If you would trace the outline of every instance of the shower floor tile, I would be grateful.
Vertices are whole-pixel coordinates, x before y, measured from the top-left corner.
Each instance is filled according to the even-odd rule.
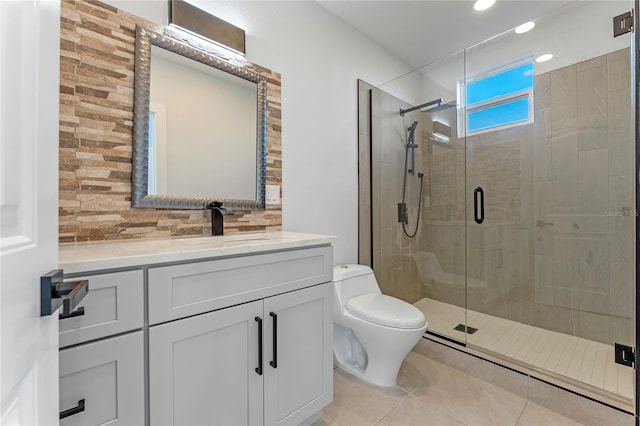
[[[476,333],[466,335],[467,344],[481,348],[498,356],[503,357],[573,379],[629,400],[633,400],[633,386],[634,370],[614,363],[614,346],[520,323],[469,310],[466,314],[466,326],[479,329]],[[437,334],[460,341],[465,341],[465,332],[454,329],[461,324],[465,326],[465,309],[431,299],[425,298],[413,304],[424,312],[429,324],[428,330]],[[465,327],[457,327],[463,331]]]

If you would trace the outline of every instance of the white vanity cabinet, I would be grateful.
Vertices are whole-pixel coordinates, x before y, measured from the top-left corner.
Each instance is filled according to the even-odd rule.
[[[332,282],[321,285],[264,299],[264,315],[266,322],[264,348],[264,425],[299,424],[331,402],[333,397],[333,293]]]
[[[60,395],[60,424],[64,426],[77,425],[144,425],[144,383],[143,292],[143,269],[90,275],[84,275],[79,278],[89,280],[89,291],[72,317],[60,318],[59,342],[61,347],[59,355]]]
[[[150,329],[150,416],[152,425],[254,425],[299,424],[320,410],[332,400],[332,285],[328,283],[157,326]]]
[[[183,244],[180,239],[60,246],[61,267],[68,278],[88,278],[90,291],[83,301],[84,314],[60,320],[60,409],[74,414],[61,420],[61,425],[125,424],[130,425],[291,425],[310,423],[333,398],[333,291],[332,286],[334,237],[273,231],[246,240],[198,238]]]
[[[174,424],[179,425],[253,425],[300,424],[318,412],[332,400],[332,320],[331,247],[273,253],[149,269],[149,309],[151,325],[149,331],[150,419],[152,425]],[[191,316],[175,320],[178,311]],[[203,313],[197,312],[212,308],[217,310]]]
[[[253,302],[236,307],[213,312],[150,328],[150,421],[152,425],[202,425],[206,424],[241,425],[259,425],[263,423],[262,408],[262,378],[254,372],[258,355],[258,329],[254,318],[262,315],[262,302]]]
[[[60,350],[60,410],[61,414],[60,425],[64,426],[77,425],[144,425],[144,393],[143,340],[142,331],[141,331]]]

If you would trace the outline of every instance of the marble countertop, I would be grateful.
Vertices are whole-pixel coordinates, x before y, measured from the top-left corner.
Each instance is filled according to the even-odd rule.
[[[333,236],[287,232],[268,232],[264,233],[250,233],[232,234],[219,237],[199,237],[139,240],[104,241],[76,243],[64,243],[59,246],[59,266],[64,269],[65,274],[156,264],[252,254],[256,253],[332,244],[338,240]]]

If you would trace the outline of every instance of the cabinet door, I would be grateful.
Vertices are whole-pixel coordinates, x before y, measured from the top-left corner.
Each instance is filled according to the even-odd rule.
[[[137,332],[61,350],[59,358],[60,366],[60,413],[66,411],[69,416],[60,420],[60,426],[81,425],[144,425],[144,372],[143,340],[142,331]]]
[[[332,283],[320,285],[264,299],[265,333],[265,424],[299,424],[331,402],[333,394],[332,371],[333,367],[332,346],[333,342],[332,291]],[[277,329],[274,329],[274,321],[277,321]],[[275,319],[270,313],[277,315]]]
[[[191,425],[255,425],[263,423],[263,376],[257,374],[258,360],[259,323],[254,318],[262,318],[262,300],[151,327],[149,331],[150,359],[150,423],[155,426],[169,424],[184,426]]]

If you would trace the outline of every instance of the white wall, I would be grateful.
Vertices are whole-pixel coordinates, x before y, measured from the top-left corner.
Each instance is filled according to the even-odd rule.
[[[498,66],[508,64],[528,55],[534,58],[545,53],[554,54],[553,59],[547,62],[535,64],[535,74],[545,73],[625,48],[629,48],[631,41],[631,33],[613,38],[612,18],[629,10],[631,5],[629,0],[607,0],[605,1],[581,1],[573,3],[535,20],[536,25],[534,29],[524,34],[517,34],[513,31],[508,31],[487,41],[467,49],[464,59],[458,54],[416,70],[414,74],[424,74],[445,88],[455,88],[458,82],[466,73],[467,77],[494,69]],[[399,87],[408,83],[401,80],[417,81],[418,77],[410,75],[389,83],[388,86]],[[385,86],[380,88],[389,92],[390,87]],[[438,95],[434,93],[424,98],[431,98]]]
[[[201,0],[192,2],[225,20],[246,30],[247,60],[282,73],[283,203],[283,230],[330,234],[339,237],[335,250],[335,263],[356,262],[358,253],[357,128],[357,78],[362,79],[374,85],[379,85],[411,70],[409,66],[355,30],[314,2],[308,1],[211,1]],[[109,0],[108,3],[158,23],[166,24],[166,1],[127,1]]]
[[[606,1],[582,1],[574,3],[548,15],[535,20],[537,26],[527,33],[518,35],[511,30],[489,41],[467,50],[467,74],[471,75],[488,70],[495,69],[496,65],[512,62],[516,58],[530,54],[534,58],[549,52],[554,55],[552,60],[535,64],[535,74],[542,74],[610,53],[630,46],[632,32],[614,38],[612,21],[613,17],[630,10],[631,5],[629,0],[608,0]]]

